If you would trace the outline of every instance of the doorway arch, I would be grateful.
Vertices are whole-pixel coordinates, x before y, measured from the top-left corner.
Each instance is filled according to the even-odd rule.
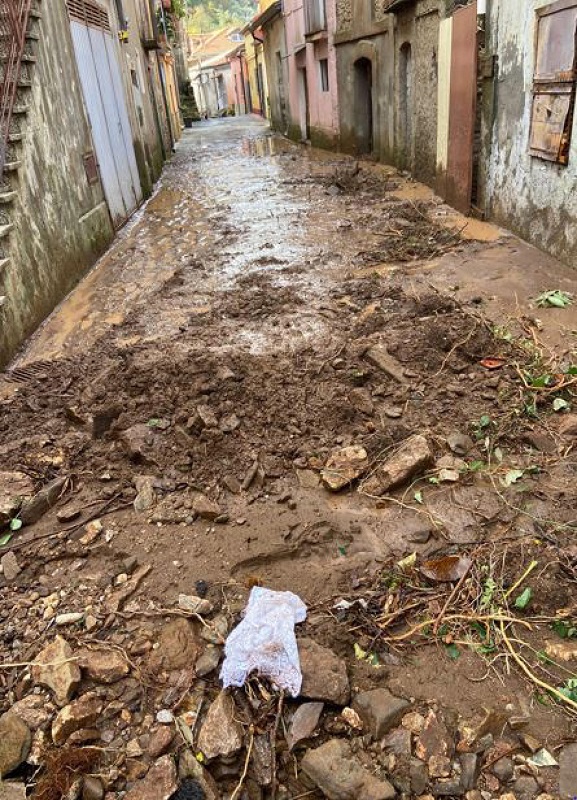
[[[354,121],[357,152],[361,154],[371,154],[374,148],[373,123],[373,64],[369,58],[361,57],[354,62],[354,92],[355,114]]]

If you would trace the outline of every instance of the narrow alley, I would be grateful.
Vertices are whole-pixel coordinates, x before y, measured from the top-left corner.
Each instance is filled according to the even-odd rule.
[[[575,639],[577,415],[572,411],[577,378],[576,305],[539,307],[537,298],[552,288],[577,297],[577,274],[505,230],[455,212],[428,188],[392,167],[300,145],[272,133],[263,121],[249,116],[205,121],[186,131],[152,196],[120,231],[108,250],[24,346],[0,378],[0,523],[0,776],[0,798],[172,800],[385,800],[389,798],[465,797],[469,800],[556,798],[577,795]],[[298,698],[275,690],[274,682],[255,674],[234,691],[223,691],[220,674],[226,637],[240,621],[253,587],[294,592],[307,606],[307,619],[296,626],[303,682]]]

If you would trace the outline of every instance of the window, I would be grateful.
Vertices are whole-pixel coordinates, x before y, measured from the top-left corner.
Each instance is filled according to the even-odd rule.
[[[304,9],[305,7],[305,34],[309,35],[325,31],[327,26],[326,19],[326,15],[325,0],[305,0]]]
[[[321,89],[324,93],[329,91],[329,78],[328,59],[320,59],[319,62],[320,80]]]
[[[537,19],[536,45],[530,142],[530,152],[532,156],[564,165],[568,164],[575,105],[577,73],[577,0],[560,0],[536,11]]]

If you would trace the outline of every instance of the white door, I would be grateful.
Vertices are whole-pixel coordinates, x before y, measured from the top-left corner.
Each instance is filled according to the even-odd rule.
[[[93,140],[104,190],[111,215],[115,226],[119,227],[139,205],[142,195],[121,73],[107,10],[94,0],[68,0],[72,37],[83,94],[92,131]]]

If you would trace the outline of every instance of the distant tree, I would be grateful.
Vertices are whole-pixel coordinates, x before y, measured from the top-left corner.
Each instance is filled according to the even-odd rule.
[[[187,28],[192,33],[209,32],[223,27],[246,24],[257,11],[257,0],[185,0],[188,12]]]

